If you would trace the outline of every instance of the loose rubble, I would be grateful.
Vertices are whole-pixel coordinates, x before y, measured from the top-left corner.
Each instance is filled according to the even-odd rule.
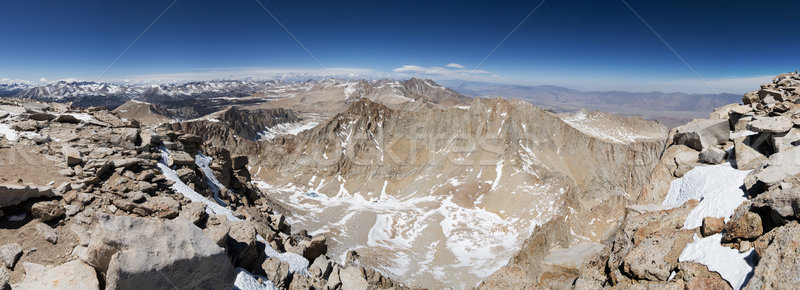
[[[199,136],[172,130],[168,127],[144,128],[137,122],[123,119],[101,108],[78,109],[68,105],[7,98],[0,100],[0,135],[0,150],[12,149],[27,154],[29,167],[20,170],[36,171],[36,176],[14,180],[0,179],[0,221],[13,234],[27,239],[45,241],[30,249],[17,244],[0,245],[0,288],[45,289],[129,289],[194,288],[227,289],[258,289],[271,285],[283,289],[340,289],[352,284],[372,288],[407,288],[354,261],[341,266],[327,256],[327,241],[324,235],[293,234],[283,215],[273,208],[275,204],[250,183],[246,156],[232,156],[228,150],[207,143]],[[66,253],[43,257],[31,253],[55,251],[66,248]],[[34,223],[34,233],[18,229],[29,223]]]

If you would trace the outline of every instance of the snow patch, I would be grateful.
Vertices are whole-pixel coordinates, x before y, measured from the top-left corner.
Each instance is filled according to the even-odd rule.
[[[18,132],[10,127],[8,124],[0,124],[0,135],[2,135],[10,142],[14,142],[18,140],[19,136]]]
[[[316,122],[312,122],[302,123],[296,122],[294,123],[282,123],[266,129],[258,134],[257,141],[269,141],[279,136],[284,135],[296,135],[302,132],[314,128],[319,124]]]
[[[243,269],[237,268],[238,273],[237,274],[233,289],[236,290],[275,290],[279,289],[275,284],[270,281],[266,277],[254,275]],[[259,284],[258,280],[260,277],[264,282]]]
[[[755,254],[752,249],[744,253],[739,253],[739,251],[721,245],[722,234],[716,234],[704,238],[700,238],[695,234],[694,241],[686,247],[679,257],[679,262],[691,261],[706,265],[710,271],[717,272],[737,290],[741,288],[750,278],[753,272]]]
[[[225,189],[225,186],[220,183],[215,176],[212,169],[210,169],[210,165],[213,159],[199,152],[195,157],[195,163],[201,170],[205,176],[205,181],[207,185],[211,188],[214,195],[214,199],[222,206],[226,206],[226,204],[219,196],[220,190]]]
[[[689,229],[701,226],[703,217],[718,217],[723,218],[727,221],[739,205],[746,200],[745,194],[741,188],[744,182],[744,178],[751,172],[734,169],[729,163],[717,165],[696,167],[689,171],[681,178],[672,181],[667,195],[662,204],[674,208],[679,206],[691,199],[700,200],[699,204],[689,213],[684,223],[684,228]]]

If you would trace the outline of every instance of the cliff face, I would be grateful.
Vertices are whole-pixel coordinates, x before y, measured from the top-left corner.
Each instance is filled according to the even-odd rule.
[[[161,126],[170,130],[185,132],[199,136],[205,141],[217,146],[230,149],[232,153],[240,155],[250,155],[258,150],[259,142],[255,141],[259,138],[259,133],[269,128],[280,124],[296,122],[300,120],[292,110],[279,108],[275,109],[264,109],[252,111],[239,109],[235,107],[229,107],[221,111],[207,115],[201,118],[189,121],[168,123]]]
[[[432,287],[471,287],[505,265],[507,260],[527,273],[534,273],[540,254],[513,254],[520,249],[542,247],[556,242],[599,241],[617,221],[607,216],[621,216],[624,205],[636,199],[664,147],[666,130],[663,126],[639,119],[621,119],[617,121],[629,124],[624,130],[629,139],[622,140],[603,135],[603,129],[585,133],[589,121],[583,127],[563,121],[559,116],[520,101],[493,100],[475,100],[467,109],[426,107],[413,110],[394,109],[366,100],[355,102],[344,112],[314,128],[294,136],[279,137],[261,147],[258,156],[252,156],[254,177],[265,182],[265,191],[291,208],[300,227],[313,231],[329,231],[334,237],[334,253],[357,248],[364,261],[395,277]]]

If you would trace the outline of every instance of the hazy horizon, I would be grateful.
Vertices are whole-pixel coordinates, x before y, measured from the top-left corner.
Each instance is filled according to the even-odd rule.
[[[0,46],[0,79],[33,81],[68,79],[108,82],[133,81],[181,81],[218,79],[269,78],[285,74],[374,79],[381,78],[404,79],[415,77],[458,84],[467,81],[520,85],[553,85],[588,91],[606,91],[712,93],[743,93],[781,73],[795,71],[799,58],[791,49],[797,41],[783,36],[778,27],[798,27],[797,3],[782,3],[779,11],[762,2],[755,7],[744,1],[677,3],[670,1],[557,1],[483,3],[406,1],[401,3],[357,1],[342,2],[194,1],[79,1],[34,0],[5,3],[6,11],[13,11],[0,20],[0,34],[9,45]],[[753,40],[779,38],[783,45],[763,45]]]

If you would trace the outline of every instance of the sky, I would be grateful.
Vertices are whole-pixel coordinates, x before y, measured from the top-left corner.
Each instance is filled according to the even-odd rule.
[[[50,0],[4,0],[0,28],[0,79],[19,79],[40,82],[69,78],[102,81],[160,81],[240,78],[268,78],[286,74],[364,78],[398,78],[423,77],[455,84],[466,81],[529,85],[557,85],[586,90],[675,91],[706,93],[743,93],[781,73],[800,69],[799,38],[793,34],[800,25],[800,2],[796,1],[595,0],[465,1],[303,1],[248,0],[203,1],[197,0],[94,0],[76,1]]]

